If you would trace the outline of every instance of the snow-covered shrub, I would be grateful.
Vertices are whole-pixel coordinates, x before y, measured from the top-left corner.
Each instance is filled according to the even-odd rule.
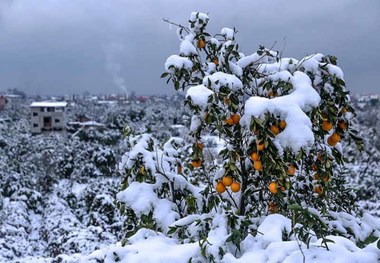
[[[231,252],[236,258],[242,255],[241,247],[245,240],[259,233],[258,227],[263,217],[269,214],[279,213],[291,219],[291,226],[283,234],[283,239],[287,240],[293,235],[308,245],[322,237],[321,245],[327,247],[330,240],[325,237],[330,234],[340,234],[360,243],[372,235],[379,237],[379,224],[369,224],[370,231],[365,231],[366,235],[357,236],[352,230],[353,225],[360,224],[360,220],[349,225],[336,223],[336,215],[343,213],[355,219],[354,193],[347,186],[342,166],[347,162],[340,142],[342,138],[351,138],[361,150],[363,143],[351,125],[355,113],[346,90],[342,70],[337,66],[335,57],[318,54],[311,55],[299,60],[292,58],[281,58],[278,52],[260,46],[258,51],[248,56],[241,53],[235,38],[237,30],[225,28],[213,37],[206,30],[208,15],[200,13],[192,13],[189,27],[178,26],[178,36],[181,41],[179,55],[170,55],[165,64],[165,72],[162,76],[172,82],[176,90],[186,90],[186,103],[192,113],[190,130],[193,141],[190,146],[181,138],[171,138],[162,147],[148,134],[130,138],[130,151],[125,154],[119,169],[125,176],[121,191],[117,196],[119,207],[126,217],[125,227],[127,232],[124,244],[146,227],[187,243],[198,242],[202,256],[209,261],[218,261]],[[224,146],[214,158],[205,158],[204,138],[211,134],[216,135],[224,142]]]

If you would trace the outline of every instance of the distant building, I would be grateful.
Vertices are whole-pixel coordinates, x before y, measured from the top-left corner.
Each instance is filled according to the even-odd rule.
[[[6,108],[11,109],[15,109],[19,107],[21,103],[22,99],[23,98],[19,95],[9,94],[5,94],[5,96],[7,100],[7,104]]]
[[[31,130],[32,134],[38,134],[44,131],[66,131],[65,116],[65,110],[67,106],[67,102],[34,102],[30,105],[31,111]]]
[[[0,111],[8,109],[13,109],[18,107],[21,103],[22,98],[21,97],[20,95],[7,94],[3,94],[1,95],[0,96]]]
[[[0,111],[2,111],[6,109],[7,100],[5,96],[4,95],[0,95]]]

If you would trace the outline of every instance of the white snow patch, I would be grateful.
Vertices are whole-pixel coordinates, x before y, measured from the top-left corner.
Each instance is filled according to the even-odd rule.
[[[186,94],[186,97],[190,97],[194,105],[200,106],[203,110],[207,107],[209,103],[208,102],[209,97],[214,94],[214,92],[203,85],[197,85],[199,86],[194,86],[189,88]]]

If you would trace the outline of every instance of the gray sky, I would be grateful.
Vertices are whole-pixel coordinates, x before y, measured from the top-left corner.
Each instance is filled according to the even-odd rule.
[[[166,58],[170,55],[178,53],[179,45],[174,28],[163,22],[161,18],[168,18],[173,21],[186,25],[191,11],[208,12],[210,19],[208,32],[217,33],[223,27],[236,27],[239,31],[237,39],[244,54],[254,53],[260,44],[270,47],[277,40],[276,50],[282,50],[285,42],[284,56],[300,59],[304,56],[316,52],[338,56],[338,65],[343,69],[348,89],[355,93],[380,92],[380,0],[320,0],[316,1],[294,0],[239,0],[147,0],[143,1],[103,0],[0,0],[0,90],[16,87],[31,94],[60,94],[81,93],[86,90],[92,93],[104,93],[121,92],[124,85],[128,91],[134,91],[138,94],[147,94],[174,93],[173,87],[160,78]]]

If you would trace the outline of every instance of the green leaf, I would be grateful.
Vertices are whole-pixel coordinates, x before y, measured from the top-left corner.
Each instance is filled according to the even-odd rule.
[[[169,227],[169,232],[168,230],[167,234],[170,235],[176,232],[177,228],[178,227]]]
[[[168,75],[170,74],[167,72],[164,73],[161,75],[161,78],[164,78]]]

